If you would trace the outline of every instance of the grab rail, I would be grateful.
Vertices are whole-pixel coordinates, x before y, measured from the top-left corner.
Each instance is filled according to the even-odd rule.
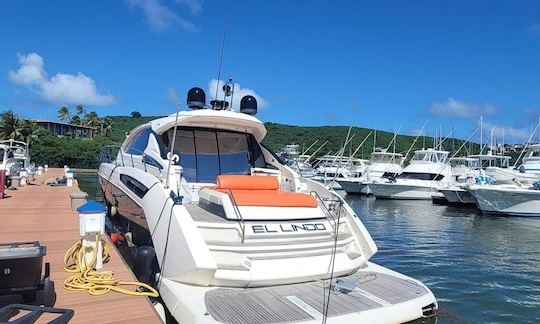
[[[241,243],[243,244],[245,240],[245,222],[242,216],[235,199],[233,194],[231,190],[229,189],[224,189],[227,191],[232,203],[233,203],[233,208],[235,211],[236,216],[240,223],[241,229]]]
[[[100,148],[100,163],[113,163],[119,166],[126,166],[126,162],[123,155],[129,155],[129,159],[132,164],[127,166],[135,167],[135,162],[133,156],[141,156],[141,163],[143,164],[145,172],[148,172],[148,166],[152,167],[160,171],[160,175],[163,171],[163,166],[159,167],[151,164],[147,162],[147,158],[154,159],[144,152],[133,148],[129,148],[137,153],[127,153],[124,149],[123,151],[124,146],[116,145],[108,145]]]
[[[327,201],[338,203],[340,204],[339,209],[341,209],[343,203],[341,200],[337,199],[329,199],[328,197],[325,201],[318,193],[318,192],[314,190],[310,192],[311,195],[315,197],[322,207],[325,212],[325,214],[329,215],[332,219],[332,220],[335,226],[336,224],[336,219],[328,208],[324,202]],[[339,226],[339,224],[336,225]]]

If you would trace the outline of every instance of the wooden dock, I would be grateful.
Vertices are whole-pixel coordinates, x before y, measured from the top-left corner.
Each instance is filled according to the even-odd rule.
[[[112,291],[102,296],[93,296],[84,291],[77,292],[64,290],[63,282],[67,275],[63,270],[63,259],[65,251],[80,238],[77,213],[71,210],[69,193],[79,190],[76,184],[72,187],[50,187],[45,184],[46,180],[63,174],[63,169],[49,169],[49,171],[38,177],[31,184],[21,188],[6,191],[7,197],[0,201],[0,242],[31,241],[38,241],[43,245],[47,246],[47,254],[43,260],[51,264],[51,278],[54,282],[57,297],[55,307],[73,309],[75,313],[70,323],[160,323],[161,321],[147,297],[123,295]],[[135,277],[114,247],[111,251],[111,260],[105,264],[103,270],[113,270],[115,278],[130,281],[136,281]]]

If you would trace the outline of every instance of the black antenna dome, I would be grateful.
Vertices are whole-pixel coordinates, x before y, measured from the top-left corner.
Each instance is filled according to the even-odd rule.
[[[189,108],[194,109],[204,109],[205,104],[206,100],[205,92],[200,88],[196,87],[189,89],[187,96],[187,104]]]
[[[243,113],[250,115],[255,115],[257,112],[257,102],[255,97],[250,95],[246,95],[241,99],[240,106],[240,112]]]

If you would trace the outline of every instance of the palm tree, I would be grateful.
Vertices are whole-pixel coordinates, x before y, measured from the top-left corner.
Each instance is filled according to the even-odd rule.
[[[107,137],[111,136],[112,134],[112,127],[113,123],[111,119],[109,118],[103,118],[101,122],[101,134]]]
[[[75,107],[76,115],[81,115],[81,116],[86,114],[86,110],[83,106],[83,105],[80,104]]]
[[[73,125],[82,125],[82,121],[80,117],[77,115],[73,115],[75,116],[72,116],[70,123]]]
[[[23,136],[24,140],[27,144],[30,144],[30,139],[37,128],[37,124],[33,121],[28,119],[21,119],[19,123],[19,127],[21,135]]]
[[[64,106],[63,106],[57,110],[58,115],[58,119],[65,121],[71,122],[72,116],[71,118],[70,112],[68,107]]]
[[[97,127],[99,126],[100,121],[98,116],[96,112],[93,111],[88,113],[84,116],[83,121],[84,126]]]
[[[20,140],[23,136],[20,129],[20,122],[17,116],[11,111],[5,111],[0,114],[0,139],[13,139]]]

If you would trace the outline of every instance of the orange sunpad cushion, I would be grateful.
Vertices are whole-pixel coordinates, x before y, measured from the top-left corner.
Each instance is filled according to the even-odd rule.
[[[292,192],[284,192],[272,190],[234,190],[218,189],[219,191],[227,193],[233,196],[234,200],[238,206],[254,206],[277,207],[302,207],[315,208],[319,206],[316,200],[312,195]]]
[[[273,176],[261,176],[239,175],[219,175],[217,178],[217,189],[244,190],[273,190],[277,191],[279,188],[279,182],[277,178]]]

